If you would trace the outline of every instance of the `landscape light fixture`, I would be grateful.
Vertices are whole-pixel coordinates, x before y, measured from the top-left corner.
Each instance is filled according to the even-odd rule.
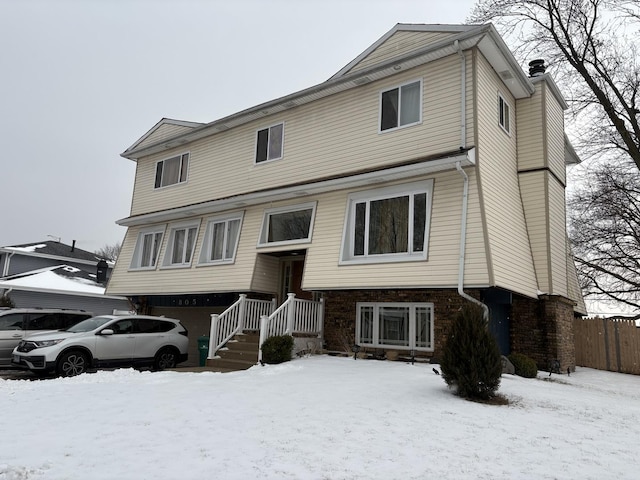
[[[354,354],[354,360],[358,359],[357,358],[357,355],[359,352],[361,348],[359,345],[355,344],[352,346],[352,350]]]

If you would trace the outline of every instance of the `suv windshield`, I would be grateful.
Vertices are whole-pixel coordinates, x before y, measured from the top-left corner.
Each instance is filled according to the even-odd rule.
[[[85,320],[65,330],[73,333],[86,332],[96,329],[112,319],[109,317],[97,317],[93,317]]]

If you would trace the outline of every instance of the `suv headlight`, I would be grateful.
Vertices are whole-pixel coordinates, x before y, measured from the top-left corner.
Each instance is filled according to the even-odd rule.
[[[65,339],[55,339],[53,340],[33,341],[37,348],[47,347],[55,345],[63,341]]]

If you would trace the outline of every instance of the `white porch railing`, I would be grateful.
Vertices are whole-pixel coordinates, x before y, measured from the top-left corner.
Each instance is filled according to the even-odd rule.
[[[240,294],[238,300],[221,314],[211,314],[211,320],[208,359],[214,358],[218,350],[228,342],[233,336],[246,330],[258,330],[260,327],[260,320],[262,316],[271,314],[275,307],[276,303],[275,299],[271,300],[264,300],[248,299],[246,294]]]
[[[263,315],[260,320],[260,347],[268,337],[279,335],[291,335],[295,333],[310,334],[317,334],[319,338],[322,338],[323,332],[323,323],[324,309],[323,300],[315,301],[295,298],[295,293],[289,293],[287,300],[270,315]],[[262,350],[260,349],[258,353],[258,361],[262,361]]]

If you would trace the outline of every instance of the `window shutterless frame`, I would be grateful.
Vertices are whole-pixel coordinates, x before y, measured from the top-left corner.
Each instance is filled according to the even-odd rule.
[[[434,303],[420,303],[408,302],[404,303],[380,302],[357,302],[356,307],[356,341],[357,345],[379,348],[390,348],[402,350],[434,351]]]
[[[156,268],[164,233],[166,229],[166,225],[161,225],[142,229],[138,234],[136,244],[129,269],[136,270],[152,270]]]
[[[170,232],[162,264],[162,268],[182,268],[190,266],[193,258],[200,224],[199,220],[196,221],[176,223],[169,226]]]
[[[283,157],[284,136],[284,121],[276,124],[257,130],[256,135],[256,148],[255,163],[258,164],[280,159]]]
[[[312,233],[316,207],[316,202],[315,202],[268,209],[264,211],[263,220],[257,246],[260,247],[306,243],[311,242]]]
[[[190,156],[189,151],[175,156],[161,160],[156,163],[154,188],[157,189],[177,184],[186,182],[188,177],[189,162]]]
[[[498,95],[498,118],[500,127],[508,134],[510,135],[511,131],[511,109],[509,104],[499,92]]]
[[[423,181],[352,193],[348,195],[339,264],[382,263],[405,261],[424,261],[427,257],[433,186],[433,178]]]
[[[213,217],[207,219],[205,234],[199,258],[198,265],[204,265],[227,264],[234,262],[242,226],[243,212],[228,215]]]
[[[422,123],[422,100],[423,96],[422,83],[422,79],[417,79],[380,91],[379,110],[379,132],[387,132]]]

